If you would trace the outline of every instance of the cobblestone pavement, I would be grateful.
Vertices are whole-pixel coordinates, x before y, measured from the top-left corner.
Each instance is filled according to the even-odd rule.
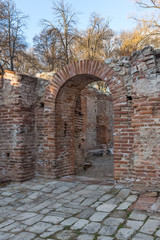
[[[12,183],[7,186],[0,189],[0,240],[30,240],[34,239],[38,240],[42,239],[67,240],[123,240],[127,239],[138,240],[160,240],[160,216],[157,212],[153,212],[129,210],[138,197],[137,193],[130,190],[121,185],[109,186],[110,185],[91,184],[76,182],[69,182],[55,181],[47,179],[36,178],[33,180],[22,183]]]

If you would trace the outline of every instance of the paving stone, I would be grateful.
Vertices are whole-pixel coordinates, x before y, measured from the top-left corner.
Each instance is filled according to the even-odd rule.
[[[92,215],[93,215],[94,212],[95,214],[95,210],[92,208],[86,208],[86,209],[80,212],[80,213],[76,216],[80,218],[87,219]]]
[[[46,207],[49,209],[56,209],[62,206],[62,204],[57,202],[55,202],[50,204]]]
[[[69,218],[61,222],[61,225],[67,226],[71,226],[72,225],[77,221],[80,219],[73,217],[72,217],[70,218]]]
[[[42,221],[44,222],[48,222],[54,224],[56,224],[61,222],[65,219],[61,217],[56,216],[58,217],[54,216],[47,216],[43,218]]]
[[[110,217],[119,218],[124,218],[124,220],[127,216],[127,211],[116,210],[110,214]]]
[[[89,196],[92,192],[92,190],[86,189],[82,189],[84,190],[76,191],[78,192],[76,194],[84,196],[88,197],[86,196]]]
[[[48,237],[56,233],[56,232],[60,232],[59,231],[63,230],[63,226],[55,225],[53,226],[46,231],[42,234],[41,233],[40,237],[45,238],[49,239],[48,238]]]
[[[154,216],[150,216],[150,219],[153,219],[160,220],[160,216],[156,216],[152,215]]]
[[[121,189],[125,187],[124,185],[120,184],[116,184],[115,189]]]
[[[69,192],[66,192],[59,194],[56,196],[55,195],[55,199],[61,199],[65,197],[66,200],[67,198],[67,197],[69,194]]]
[[[69,191],[69,188],[65,186],[61,186],[63,187],[60,187],[52,191],[54,192],[51,193],[54,193],[59,194],[67,191],[68,189]]]
[[[159,237],[160,237],[160,230],[158,230],[155,235]]]
[[[91,190],[95,190],[99,188],[99,185],[97,185],[91,184],[93,185],[89,185],[85,188]]]
[[[65,227],[61,225],[51,225],[53,226],[46,230],[49,232],[56,232],[61,230]]]
[[[19,223],[19,224],[10,230],[10,232],[15,233],[23,231],[27,228],[27,226],[23,224]]]
[[[93,198],[86,198],[81,204],[81,206],[89,206],[95,202],[97,200]]]
[[[126,198],[127,198],[131,191],[130,189],[121,189],[119,193],[117,194],[115,198],[119,199],[123,199],[122,200]]]
[[[28,196],[28,198],[35,199],[39,198],[44,194],[40,192],[36,192],[32,193],[32,194]]]
[[[90,233],[93,234],[98,232],[101,227],[101,224],[99,223],[91,222],[85,226],[81,231],[86,233]]]
[[[126,200],[127,202],[131,202],[132,203],[136,201],[138,197],[136,196],[138,195],[132,195],[128,196]]]
[[[153,240],[154,238],[155,237],[151,236],[145,234],[139,233],[135,235],[132,239],[133,240]]]
[[[73,229],[81,229],[86,225],[90,222],[89,221],[85,219],[80,219],[70,228]]]
[[[62,199],[57,200],[59,201],[60,204],[61,202],[62,206],[64,204],[70,203],[70,200],[68,200],[64,198]]]
[[[1,231],[7,232],[14,228],[15,228],[20,224],[17,222],[15,222],[13,223],[2,228],[1,227]]]
[[[139,220],[140,221],[144,221],[147,217],[147,215],[145,214],[134,212],[133,212],[129,215],[129,219]]]
[[[7,240],[11,238],[13,239],[12,236],[13,238],[14,234],[8,233],[0,232],[0,240]]]
[[[113,240],[113,238],[111,237],[104,236],[100,236],[96,239],[99,240]]]
[[[9,197],[13,195],[15,193],[11,192],[6,192],[8,191],[4,192],[5,193],[2,192],[3,197],[4,196],[8,196]]]
[[[118,209],[118,204],[123,201],[120,206],[133,203],[137,197],[137,193],[129,190],[122,187],[93,184],[88,185],[86,184],[62,182],[58,181],[52,181],[36,178],[24,184],[17,184],[13,183],[12,186],[3,188],[3,192],[0,188],[0,202],[6,203],[0,207],[0,240],[39,240],[48,239],[67,240],[71,239],[78,240],[94,240],[96,235],[98,240],[114,240],[116,235],[116,240],[160,240],[160,218],[157,213],[153,213],[144,224],[149,214],[136,211],[133,211],[129,216],[127,211],[122,211]],[[124,227],[119,229],[119,225],[125,223]],[[70,226],[70,231],[66,226]],[[154,237],[150,235],[155,233]],[[126,206],[122,208],[126,210]]]
[[[130,237],[134,234],[135,230],[132,229],[122,228],[120,229],[119,229],[116,235],[117,239],[124,240],[130,239]]]
[[[96,212],[90,217],[90,221],[101,222],[104,218],[108,216],[109,213],[101,212]]]
[[[70,200],[74,200],[78,198],[80,196],[77,194],[68,194],[65,198],[65,199]],[[81,198],[84,200],[86,198]]]
[[[4,221],[4,222],[0,224],[0,228],[7,226],[13,223],[14,222],[16,221],[9,219],[11,220]]]
[[[106,194],[106,192],[110,192],[113,187],[114,186],[101,185],[100,187],[99,185],[99,190],[103,190]]]
[[[70,191],[75,193],[76,192],[85,188],[86,186],[86,184],[81,183],[80,182],[77,186],[73,187]]]
[[[117,226],[112,225],[108,225],[106,226],[102,226],[101,230],[99,232],[100,235],[111,235],[115,234],[116,230],[117,230]]]
[[[160,225],[160,221],[151,219],[148,219],[145,224],[144,224],[140,230],[140,232],[148,234],[153,234]]]
[[[116,208],[118,206],[114,204],[110,204],[104,203],[106,204],[103,204],[97,207],[98,212],[99,211],[110,212]]]
[[[54,216],[58,217],[67,218],[71,217],[73,215],[70,213],[64,213],[56,211],[51,211],[53,212],[48,212],[50,213],[46,216]]]
[[[36,240],[42,240],[44,239],[39,237],[37,238],[36,236]],[[48,239],[47,237],[47,240],[55,240],[53,239]]]
[[[22,222],[25,224],[28,225],[32,225],[40,221],[44,216],[42,215],[37,215],[33,217]]]
[[[139,221],[127,220],[127,221],[125,225],[126,227],[137,230],[145,223],[141,221]]]
[[[26,212],[19,214],[16,218],[15,216],[15,220],[20,220],[18,221],[28,219],[33,217],[37,214],[36,213],[30,212]]]
[[[37,184],[39,185],[36,185],[30,188],[30,189],[35,190],[40,190],[44,188],[44,185]]]
[[[5,201],[6,200],[0,200],[0,206],[5,206],[9,203],[5,202]]]
[[[94,235],[86,234],[82,234],[80,235],[75,239],[78,240],[94,240]]]
[[[56,238],[60,240],[61,240],[64,239],[62,240],[76,239],[77,236],[78,235],[70,230],[65,230],[63,231],[62,231],[57,234],[56,233]]]
[[[117,209],[118,210],[124,210],[128,209],[128,208],[131,204],[131,202],[124,202],[122,203],[121,203]]]
[[[106,219],[103,223],[105,225],[110,225],[117,226],[117,227],[125,221],[125,219],[120,218],[116,218],[110,217]]]
[[[32,226],[28,228],[27,227],[27,231],[33,232],[39,234],[43,233],[44,231],[52,226],[50,223],[39,222],[37,223]]]
[[[76,182],[66,182],[68,181],[64,182],[66,181],[60,183],[64,183],[61,185],[68,187],[70,190],[79,184]]]
[[[36,206],[28,210],[35,212],[37,212],[43,209],[49,205],[51,203],[48,201],[46,201],[40,204],[37,204]]]
[[[66,208],[75,209],[84,210],[84,206],[80,206],[79,203],[73,204],[75,203],[69,203],[62,205]]]
[[[80,209],[76,209],[64,207],[61,207],[56,210],[64,213],[78,214],[76,213],[78,213],[82,210]]]
[[[45,215],[49,213],[50,213],[50,211],[54,210],[52,209],[48,209],[46,208],[42,210],[41,209],[40,214]]]
[[[20,233],[12,238],[10,239],[13,240],[31,240],[35,238],[35,234],[33,233],[23,232],[21,233]]]
[[[46,188],[41,189],[41,191],[47,193],[51,193],[52,191],[52,189],[48,187],[44,187]]]
[[[10,213],[13,209],[14,208],[10,206],[6,206],[4,207],[0,207],[0,213],[1,217],[2,215],[6,216],[5,215],[7,216],[9,211]]]
[[[71,202],[73,202],[80,203],[86,198],[82,197],[77,197],[79,198],[73,199],[75,200]]]
[[[98,206],[103,204],[103,202],[96,201],[95,203],[90,206],[90,207],[95,208],[99,207]]]
[[[98,200],[103,202],[108,200],[112,198],[113,197],[115,196],[112,194],[106,194],[104,195]]]

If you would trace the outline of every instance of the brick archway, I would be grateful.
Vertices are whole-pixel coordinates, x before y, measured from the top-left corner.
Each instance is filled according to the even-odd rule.
[[[73,113],[77,96],[81,90],[91,82],[100,81],[106,81],[107,84],[112,94],[113,99],[114,119],[114,178],[118,180],[123,179],[127,176],[129,176],[130,164],[132,157],[132,148],[133,138],[131,124],[131,120],[132,108],[127,99],[127,90],[124,84],[123,78],[116,69],[114,70],[110,65],[95,61],[80,60],[82,61],[74,62],[64,67],[62,70],[55,74],[48,87],[45,96],[45,100],[44,102],[46,110],[46,118],[44,158],[45,164],[44,172],[58,177],[74,173],[73,125]]]

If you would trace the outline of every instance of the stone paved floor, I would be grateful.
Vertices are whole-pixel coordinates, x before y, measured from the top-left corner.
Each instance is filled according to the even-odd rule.
[[[0,189],[0,240],[29,240],[34,239],[38,240],[42,239],[67,240],[123,240],[127,239],[138,240],[160,240],[160,216],[157,212],[153,212],[129,210],[138,198],[137,193],[130,190],[121,185],[111,185],[91,184],[76,182],[55,181],[47,179],[36,178],[20,184],[16,183],[12,183]]]

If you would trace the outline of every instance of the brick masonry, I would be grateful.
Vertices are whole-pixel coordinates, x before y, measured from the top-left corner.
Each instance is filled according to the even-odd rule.
[[[110,93],[105,93],[92,87],[88,87],[81,91],[81,92],[82,111],[85,119],[86,116],[86,120],[83,120],[84,124],[86,121],[86,129],[83,131],[87,134],[85,136],[86,138],[86,150],[90,150],[103,147],[109,148],[108,149],[113,147],[113,106],[112,101],[113,103],[112,97]]]
[[[103,150],[106,154],[107,150],[114,148],[113,147],[113,113],[112,98],[111,94],[107,94],[92,87],[87,87],[83,90],[82,90],[76,101],[75,113],[74,126],[74,130],[75,134],[74,139],[75,163],[75,171],[82,170],[83,166],[89,152],[93,150]]]
[[[114,177],[116,181],[126,181],[131,180],[148,184],[152,184],[159,183],[160,179],[160,69],[160,50],[154,50],[150,46],[140,51],[134,53],[129,57],[123,58],[119,60],[113,59],[108,59],[103,63],[93,61],[81,60],[70,64],[57,73],[48,75],[47,79],[35,78],[28,76],[6,71],[0,84],[0,170],[1,174],[9,176],[12,180],[21,181],[32,178],[36,174],[45,176],[58,177],[75,173],[75,139],[76,115],[75,110],[78,105],[78,98],[82,90],[90,83],[97,81],[106,81],[109,88],[112,94],[114,119],[113,125],[114,129]]]

